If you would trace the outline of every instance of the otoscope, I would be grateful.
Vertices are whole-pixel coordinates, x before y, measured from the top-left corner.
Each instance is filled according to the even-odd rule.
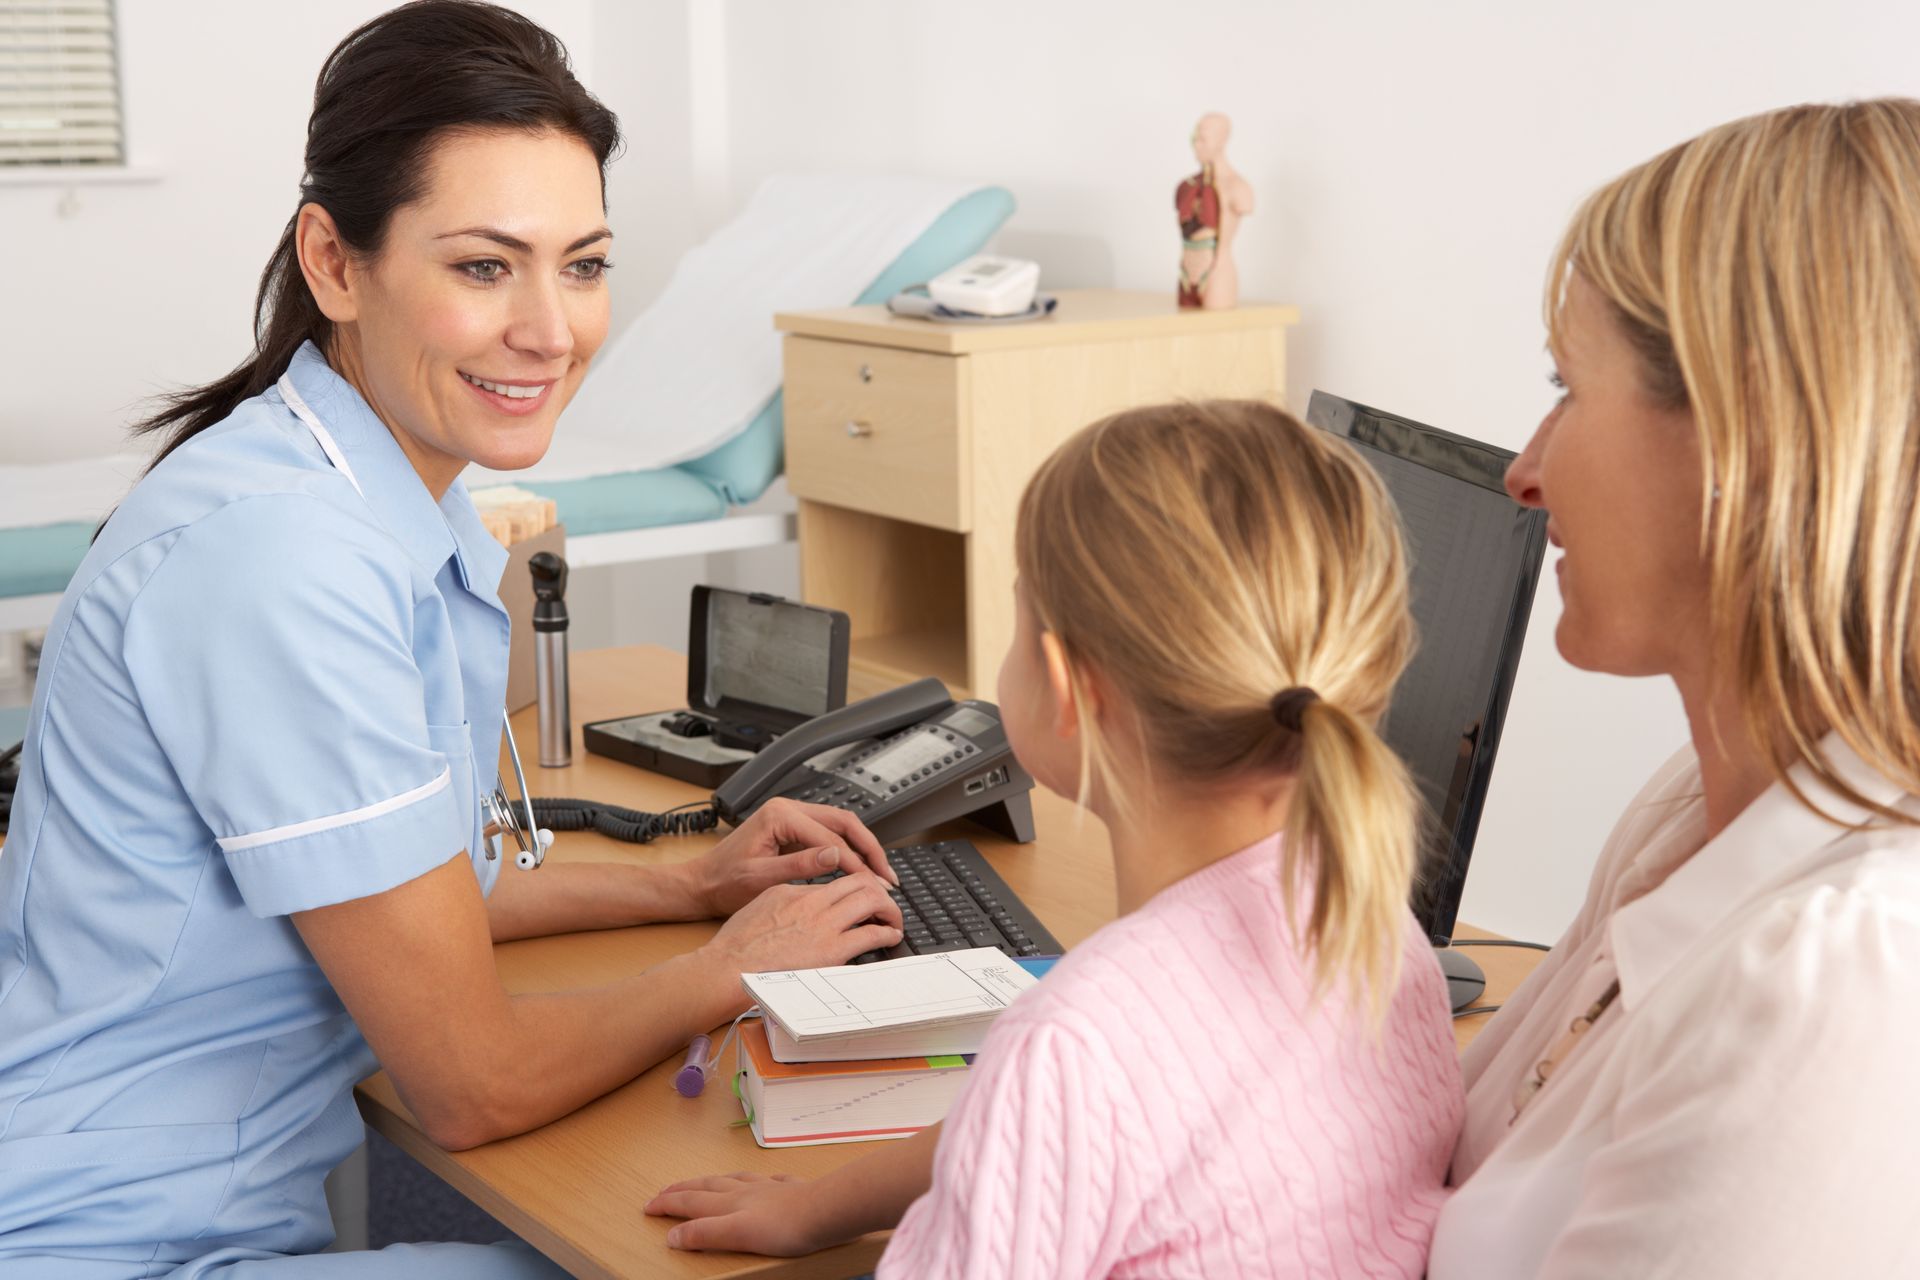
[[[563,598],[568,571],[565,560],[550,551],[532,555],[529,564],[535,598],[532,626],[535,636],[536,689],[538,708],[539,762],[542,767],[564,767],[571,764],[571,727],[569,689],[567,631],[570,618]]]

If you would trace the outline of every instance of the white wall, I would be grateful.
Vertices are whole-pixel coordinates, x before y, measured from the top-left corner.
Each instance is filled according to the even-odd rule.
[[[231,369],[250,350],[252,305],[260,271],[296,204],[314,80],[326,55],[344,34],[391,5],[384,0],[306,0],[298,5],[239,0],[123,0],[118,7],[130,160],[157,173],[158,181],[134,185],[0,186],[0,371],[8,390],[0,400],[0,463],[82,457],[127,448],[125,429],[143,399],[165,389],[209,380]],[[517,7],[561,36],[581,68],[592,66],[592,0],[520,0]]]
[[[1919,92],[1920,9],[1874,2],[1527,4],[1470,0],[1342,5],[1194,0],[1175,6],[1138,0],[977,0],[964,7],[892,0],[735,0],[727,7],[727,153],[735,201],[775,170],[836,169],[984,176],[1010,187],[1021,203],[999,246],[1041,260],[1047,284],[1172,289],[1176,268],[1171,188],[1192,167],[1185,138],[1203,110],[1226,110],[1236,122],[1231,156],[1258,191],[1259,210],[1243,231],[1243,297],[1299,304],[1304,320],[1292,339],[1288,402],[1298,411],[1316,386],[1517,449],[1549,403],[1538,308],[1546,258],[1579,197],[1620,170],[1711,124],[1795,100]],[[1572,672],[1550,644],[1559,604],[1550,573],[1543,582],[1462,915],[1518,936],[1553,939],[1577,909],[1595,853],[1618,810],[1685,733],[1676,700],[1663,682],[1630,682]]]

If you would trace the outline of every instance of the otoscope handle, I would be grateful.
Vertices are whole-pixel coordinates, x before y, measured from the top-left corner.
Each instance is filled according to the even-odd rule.
[[[563,595],[568,571],[564,559],[550,552],[539,552],[529,562],[536,600],[532,622],[534,637],[539,736],[539,762],[542,767],[564,767],[571,764],[571,728],[567,630],[570,622]]]

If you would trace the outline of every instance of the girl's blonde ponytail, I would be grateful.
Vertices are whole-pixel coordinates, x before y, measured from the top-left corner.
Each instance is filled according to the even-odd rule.
[[[1339,706],[1314,696],[1291,717],[1298,727],[1298,761],[1283,850],[1283,888],[1291,913],[1299,885],[1312,884],[1311,909],[1299,927],[1316,960],[1316,977],[1322,988],[1346,980],[1379,1015],[1399,976],[1402,924],[1417,860],[1417,797],[1403,764],[1370,725]],[[1284,693],[1274,700],[1276,718],[1288,729]]]

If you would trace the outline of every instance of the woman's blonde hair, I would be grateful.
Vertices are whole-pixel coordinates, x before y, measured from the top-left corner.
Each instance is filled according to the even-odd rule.
[[[1586,200],[1563,240],[1548,277],[1547,324],[1558,330],[1567,283],[1576,271],[1610,301],[1643,366],[1645,391],[1664,406],[1691,407],[1703,456],[1701,545],[1710,573],[1714,666],[1738,693],[1743,725],[1777,777],[1811,808],[1820,808],[1787,774],[1799,762],[1831,792],[1892,818],[1900,815],[1861,796],[1820,752],[1819,739],[1830,729],[1874,769],[1910,792],[1920,791],[1920,659],[1915,630],[1920,588],[1920,249],[1920,102],[1882,100],[1784,109],[1718,127],[1624,174]]]
[[[1374,471],[1346,445],[1261,402],[1176,403],[1124,412],[1086,428],[1062,445],[1030,480],[1019,509],[1015,554],[1026,596],[1040,623],[1062,646],[1082,711],[1082,801],[1095,786],[1111,805],[1151,804],[1159,787],[1212,788],[1258,779],[1295,779],[1283,849],[1282,884],[1292,913],[1298,887],[1311,885],[1311,907],[1301,928],[1321,987],[1347,979],[1377,1012],[1395,985],[1416,854],[1416,798],[1401,762],[1373,731],[1414,644],[1403,547],[1392,502]],[[1123,696],[1131,716],[1120,725],[1149,776],[1121,779],[1112,747],[1085,713],[1089,669]]]

